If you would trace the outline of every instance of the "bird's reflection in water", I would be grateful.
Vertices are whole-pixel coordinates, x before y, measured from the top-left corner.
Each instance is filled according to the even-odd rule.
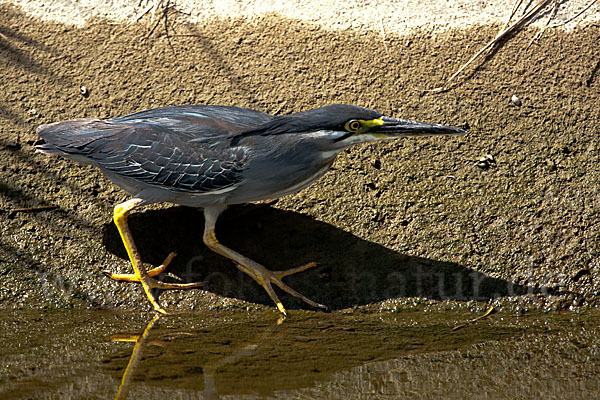
[[[116,334],[111,337],[112,341],[127,342],[135,341],[135,344],[127,366],[123,374],[115,399],[126,399],[129,389],[132,377],[133,376],[132,371],[134,371],[141,357],[143,348],[147,345],[147,339],[152,328],[156,321],[161,317],[157,313],[148,323],[142,334],[138,335],[122,334]]]
[[[223,366],[237,362],[242,358],[254,355],[260,346],[268,340],[276,340],[281,334],[273,335],[276,328],[283,323],[286,317],[281,314],[275,325],[267,328],[254,342],[238,347],[232,354],[213,360],[202,366],[204,381],[204,389],[203,393],[205,399],[218,399],[219,397],[215,381],[215,377],[219,368]],[[148,323],[144,330],[141,334],[116,334],[111,336],[111,340],[117,342],[135,342],[135,344],[127,365],[123,373],[115,398],[117,400],[123,400],[127,398],[134,374],[142,357],[145,347],[155,345],[163,347],[168,347],[168,342],[160,339],[155,339],[149,340],[150,333],[154,325],[161,317],[166,318],[160,314],[156,314]],[[193,333],[178,332],[175,336],[193,336]]]
[[[328,314],[294,310],[285,321],[276,317],[272,311],[246,313],[221,311],[208,314],[188,314],[154,317],[141,332],[135,335],[115,335],[112,340],[136,342],[131,353],[119,351],[108,356],[102,363],[105,371],[121,381],[116,398],[137,397],[164,399],[177,397],[212,399],[228,395],[278,397],[282,394],[336,383],[330,380],[338,373],[343,374],[353,368],[415,354],[461,349],[487,340],[505,340],[522,334],[524,329],[493,322],[490,309],[484,316],[473,319],[473,313],[366,313],[350,311]],[[125,344],[114,343],[121,350]],[[348,394],[355,390],[348,387]]]

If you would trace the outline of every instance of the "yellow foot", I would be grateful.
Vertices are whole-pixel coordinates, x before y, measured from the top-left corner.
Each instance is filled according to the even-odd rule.
[[[287,284],[283,283],[281,279],[289,275],[317,266],[317,263],[313,262],[301,266],[281,271],[272,271],[268,270],[258,263],[253,263],[247,266],[246,265],[236,264],[237,268],[250,276],[266,290],[270,297],[275,303],[280,312],[284,315],[287,315],[286,310],[273,289],[271,283],[273,283],[286,292],[300,299],[311,306],[318,308],[326,309],[327,307],[324,305],[314,302],[290,287]]]
[[[108,271],[104,270],[102,272],[111,279],[115,280],[131,282],[140,282],[139,277],[135,274],[113,274]],[[166,268],[176,255],[176,252],[171,252],[160,266],[147,271],[148,276],[153,277],[158,275],[165,271]]]
[[[155,279],[149,279],[150,285],[151,288],[166,289],[174,289],[172,290],[194,288],[203,286],[205,282],[199,282],[183,284],[177,283],[168,283],[159,281]],[[142,280],[135,274],[114,274],[104,270],[102,272],[108,277],[114,280],[139,283]],[[147,271],[147,275],[151,278],[158,275],[164,271],[168,265],[176,255],[176,253],[172,251],[160,266]]]
[[[135,282],[140,283],[144,286],[144,290],[156,311],[162,314],[168,314],[160,305],[155,297],[148,289],[177,290],[182,290],[196,288],[204,286],[204,282],[184,283],[170,283],[159,281],[153,278],[163,272],[176,255],[177,254],[172,251],[161,265],[146,272],[142,276],[135,274],[114,274],[108,271],[103,270],[102,272],[108,277],[114,280],[129,282]]]

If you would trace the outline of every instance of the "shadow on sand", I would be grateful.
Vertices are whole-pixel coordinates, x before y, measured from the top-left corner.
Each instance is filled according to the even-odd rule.
[[[417,297],[429,299],[477,300],[484,301],[499,297],[542,292],[545,288],[534,288],[491,277],[458,264],[402,254],[375,243],[361,239],[329,224],[315,220],[308,216],[267,206],[248,205],[232,207],[222,215],[217,226],[217,236],[222,243],[274,270],[282,270],[315,261],[319,263],[319,267],[284,278],[289,285],[310,298],[335,310],[400,297]],[[220,295],[263,304],[271,304],[271,300],[253,280],[236,269],[232,262],[210,251],[202,242],[204,220],[202,211],[184,207],[175,207],[163,210],[148,210],[130,215],[129,221],[135,240],[144,262],[158,266],[169,252],[176,251],[178,255],[168,270],[188,282],[206,281],[205,289]],[[114,223],[104,225],[103,243],[110,252],[122,258],[128,259]],[[306,308],[296,299],[278,291],[287,308]]]

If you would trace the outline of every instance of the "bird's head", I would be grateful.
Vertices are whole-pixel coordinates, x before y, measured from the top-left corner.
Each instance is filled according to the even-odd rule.
[[[383,116],[379,112],[354,105],[334,104],[310,110],[275,117],[257,128],[242,133],[233,140],[237,141],[247,136],[265,136],[289,134],[299,134],[308,139],[317,140],[330,149],[341,149],[354,144],[378,140],[393,139],[412,136],[458,135],[466,133],[462,129],[436,124],[399,119]]]
[[[242,136],[253,135],[266,136],[284,134],[310,134],[329,141],[337,147],[346,147],[353,144],[377,140],[393,139],[412,136],[458,135],[466,133],[462,129],[436,124],[399,119],[383,116],[379,112],[354,105],[334,104],[306,111],[275,117],[257,129],[242,134]]]
[[[379,112],[352,105],[331,105],[308,111],[292,114],[306,125],[310,125],[305,121],[310,120],[311,130],[323,130],[330,136],[331,140],[344,147],[353,144],[377,140],[394,139],[412,136],[458,135],[467,133],[461,129],[437,124],[406,120],[383,116]]]

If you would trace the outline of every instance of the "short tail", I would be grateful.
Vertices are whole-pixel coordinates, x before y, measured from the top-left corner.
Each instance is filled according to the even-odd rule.
[[[91,143],[99,139],[107,137],[115,133],[108,122],[96,119],[76,119],[66,121],[48,124],[39,126],[36,130],[37,135],[45,142],[36,145],[36,150],[43,153],[50,154],[59,154],[64,156],[85,154]]]

